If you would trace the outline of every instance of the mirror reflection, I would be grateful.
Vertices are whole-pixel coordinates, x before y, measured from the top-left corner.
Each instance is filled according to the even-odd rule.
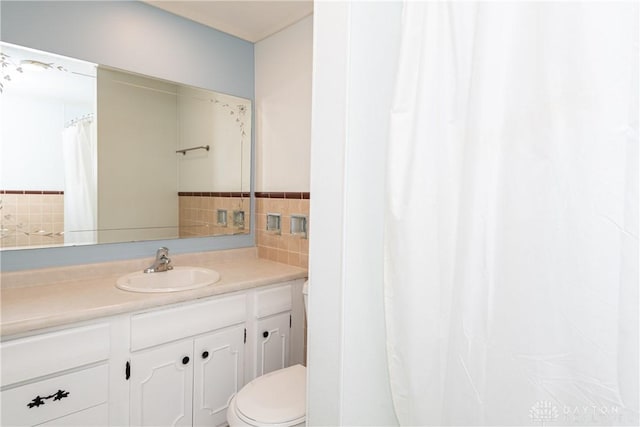
[[[119,242],[248,233],[250,228],[251,101],[245,99],[131,73],[3,43],[1,92],[2,114],[0,197],[0,245],[2,249]]]

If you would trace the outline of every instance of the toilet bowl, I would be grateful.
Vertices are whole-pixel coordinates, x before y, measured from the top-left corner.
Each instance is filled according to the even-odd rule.
[[[283,427],[304,426],[306,415],[306,368],[301,365],[295,365],[263,375],[255,379],[242,388],[231,401],[227,413],[227,421],[230,427],[251,426],[274,427]]]
[[[305,425],[306,413],[306,368],[299,364],[268,373],[253,380],[243,387],[232,399],[227,410],[227,421],[230,427],[296,427]],[[308,280],[303,287],[305,310],[307,307]]]

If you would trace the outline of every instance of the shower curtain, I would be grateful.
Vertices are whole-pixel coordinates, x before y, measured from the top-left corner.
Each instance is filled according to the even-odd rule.
[[[97,148],[94,121],[90,119],[82,119],[63,129],[63,153],[65,182],[64,205],[64,236],[65,244],[89,244],[96,243],[97,215]]]
[[[633,2],[409,2],[405,4],[395,95],[391,115],[385,211],[385,298],[389,371],[394,406],[400,425],[511,425],[638,425],[638,121],[638,5]]]

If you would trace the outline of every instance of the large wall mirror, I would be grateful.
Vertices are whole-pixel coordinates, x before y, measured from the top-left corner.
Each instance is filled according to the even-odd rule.
[[[251,122],[252,107],[250,100],[93,64],[1,42],[2,73],[0,101],[2,110],[0,194],[0,246],[3,250],[226,235],[250,233]]]

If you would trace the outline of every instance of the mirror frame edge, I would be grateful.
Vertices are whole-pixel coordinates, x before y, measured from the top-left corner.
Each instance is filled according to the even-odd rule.
[[[126,260],[140,258],[153,258],[158,247],[167,246],[173,254],[181,254],[242,248],[255,246],[254,232],[253,227],[249,234],[239,235],[230,235],[184,239],[158,240],[90,245],[86,245],[4,251],[0,253],[0,268],[2,272],[70,266],[75,265]],[[252,197],[251,209],[253,217],[253,195]]]

